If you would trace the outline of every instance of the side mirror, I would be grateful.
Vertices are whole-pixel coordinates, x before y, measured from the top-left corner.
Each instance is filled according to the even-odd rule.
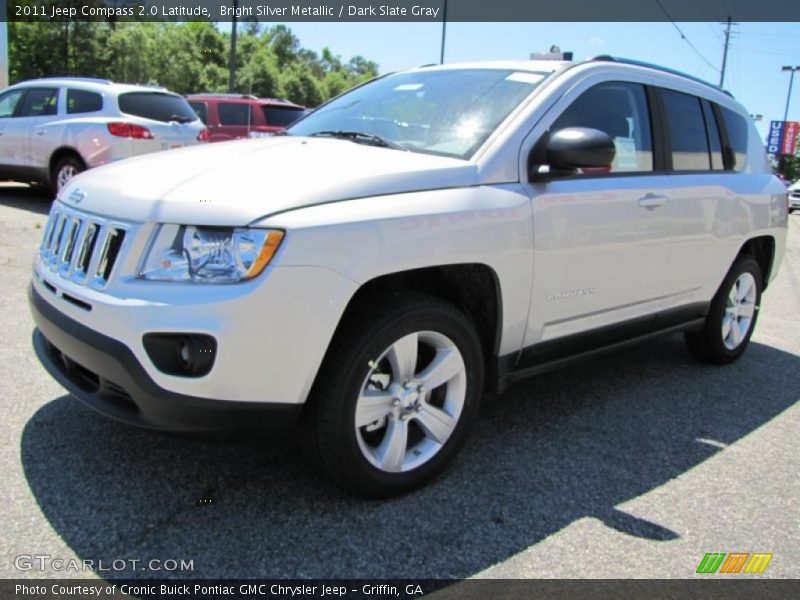
[[[532,174],[532,179],[539,181],[544,181],[555,177],[573,175],[578,168],[600,168],[610,166],[614,159],[616,150],[612,138],[606,133],[597,129],[576,127],[572,127],[559,130],[549,136],[544,151],[545,165],[533,165]]]

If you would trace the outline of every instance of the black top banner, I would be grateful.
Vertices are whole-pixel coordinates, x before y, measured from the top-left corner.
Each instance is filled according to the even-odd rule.
[[[800,21],[800,0],[464,0],[160,0],[6,0],[6,15],[4,21],[230,21],[234,19],[244,22],[443,22],[625,22],[690,21],[722,22],[730,19],[737,22]]]

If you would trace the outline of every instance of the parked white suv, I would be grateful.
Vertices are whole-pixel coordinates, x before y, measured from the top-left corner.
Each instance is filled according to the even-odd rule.
[[[785,245],[787,211],[785,187],[770,171],[761,141],[743,106],[715,87],[663,69],[606,57],[580,63],[510,62],[427,67],[382,77],[334,99],[289,128],[284,136],[187,149],[94,170],[71,180],[55,203],[35,262],[30,297],[37,328],[33,341],[41,362],[73,395],[104,414],[143,427],[188,431],[247,426],[263,429],[299,424],[307,451],[340,485],[375,497],[400,493],[426,482],[454,458],[475,416],[483,391],[498,391],[524,376],[657,334],[684,331],[693,354],[711,363],[730,363],[745,351],[757,319],[761,293],[775,276]]]
[[[18,83],[0,92],[0,178],[50,185],[55,191],[60,190],[72,176],[86,169],[137,155],[194,144],[208,139],[207,130],[185,99],[162,88],[112,83],[108,80],[77,78],[45,78]]]

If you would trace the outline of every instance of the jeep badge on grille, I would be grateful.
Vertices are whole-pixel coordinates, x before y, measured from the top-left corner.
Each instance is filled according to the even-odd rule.
[[[86,193],[82,191],[78,188],[74,189],[69,195],[67,199],[72,203],[77,204],[86,198]]]

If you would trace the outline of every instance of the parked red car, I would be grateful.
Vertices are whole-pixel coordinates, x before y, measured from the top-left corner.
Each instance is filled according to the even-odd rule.
[[[281,131],[308,112],[304,107],[284,100],[258,98],[252,95],[230,94],[193,94],[187,96],[187,100],[209,131],[209,141],[216,142],[251,137],[257,137]]]

